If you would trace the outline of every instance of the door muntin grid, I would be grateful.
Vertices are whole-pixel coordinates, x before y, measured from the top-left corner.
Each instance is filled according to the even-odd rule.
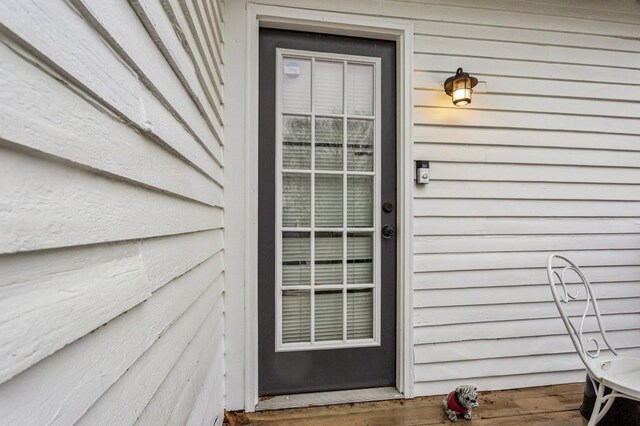
[[[367,57],[281,49],[277,49],[276,86],[276,351],[304,350],[376,346],[380,344],[380,216],[378,207],[380,203],[380,59]]]

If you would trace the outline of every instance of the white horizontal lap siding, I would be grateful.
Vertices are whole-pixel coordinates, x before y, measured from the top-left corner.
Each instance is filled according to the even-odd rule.
[[[143,414],[161,423],[220,424],[224,402],[224,208],[223,53],[221,2],[159,2],[142,0],[105,7],[102,1],[74,0],[67,2],[6,1],[0,5],[0,292],[0,416],[7,424],[131,424]],[[181,392],[163,400],[163,407],[154,402],[169,389]]]
[[[478,9],[467,9],[457,23],[416,21],[414,86],[415,158],[431,160],[431,184],[415,188],[414,301],[415,377],[417,394],[443,393],[460,382],[471,381],[488,390],[583,380],[582,368],[550,298],[544,264],[550,252],[562,251],[582,265],[593,282],[613,340],[620,349],[640,352],[640,254],[639,163],[637,139],[640,134],[640,43],[625,39],[618,43],[615,37],[634,24],[640,31],[640,9],[636,11],[636,23],[616,24],[555,16],[548,19],[568,23],[550,30],[540,21],[541,15],[523,14],[516,23],[505,2],[481,2]],[[472,104],[462,110],[455,107],[441,89],[442,81],[460,66],[480,79]],[[469,19],[477,14],[486,15],[489,3],[508,20],[501,24]]]
[[[544,265],[550,252],[561,251],[576,259],[592,280],[614,340],[627,351],[640,350],[640,173],[640,41],[640,5],[625,1],[595,2],[534,0],[526,3],[495,0],[412,1],[264,0],[259,3],[351,14],[364,14],[412,20],[414,27],[414,159],[431,161],[431,184],[414,188],[414,290],[415,390],[417,395],[444,393],[468,379],[486,390],[582,381],[585,376],[551,300]],[[470,105],[457,109],[443,92],[442,83],[461,66],[480,80]]]

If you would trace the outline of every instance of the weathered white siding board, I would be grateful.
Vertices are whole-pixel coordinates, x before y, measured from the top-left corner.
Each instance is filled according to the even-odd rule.
[[[171,369],[184,350],[192,343],[197,333],[204,333],[209,327],[205,322],[213,324],[219,323],[215,320],[222,315],[222,279],[218,278],[198,299],[167,331],[163,333],[161,338],[138,359],[96,402],[83,416],[77,423],[87,425],[98,425],[133,424],[168,374]],[[133,394],[127,390],[136,389]]]
[[[445,289],[437,290],[424,290],[416,292],[414,304],[416,308],[426,307],[471,306],[482,304],[529,303],[540,302],[547,302],[546,294],[544,285],[533,285],[523,288],[502,286],[497,292],[495,288],[477,289],[460,288],[449,290]],[[601,300],[614,299],[640,298],[640,281],[619,283],[615,286],[599,283],[594,285],[594,290]],[[455,301],[451,302],[452,297]]]
[[[490,145],[474,144],[465,145],[461,143],[451,144],[434,141],[430,143],[419,142],[415,144],[416,155],[429,156],[433,161],[454,162],[489,163],[525,164],[561,165],[622,168],[628,168],[637,169],[640,162],[640,151],[629,151],[597,149],[572,149],[556,147],[550,148],[542,147]],[[430,187],[418,188],[423,191],[428,191]]]
[[[415,254],[415,272],[467,271],[532,268],[539,267],[548,257],[550,252],[532,252],[504,252],[497,256],[493,253],[452,253],[430,254]],[[640,256],[640,250],[608,250],[604,251],[596,250],[582,250],[578,251],[566,251],[564,252],[578,263],[592,266],[621,266],[634,265]]]
[[[449,125],[476,127],[496,127],[553,130],[572,132],[590,132],[604,134],[638,135],[640,131],[637,120],[622,118],[604,118],[590,116],[554,114],[548,113],[531,114],[519,112],[496,110],[489,111],[471,108],[467,109],[464,120],[453,112],[456,107],[452,105],[451,107],[414,107],[414,117],[416,124]]]
[[[456,67],[462,67],[466,70],[472,71],[480,75],[492,75],[535,78],[542,79],[575,80],[593,83],[618,83],[626,85],[633,81],[637,81],[639,71],[635,69],[623,68],[608,68],[597,66],[562,64],[558,64],[551,62],[541,62],[496,58],[474,57],[471,49],[468,55],[450,56],[424,52],[415,54],[414,59],[415,70],[426,71],[441,71],[451,69],[451,74],[455,72]],[[491,89],[491,82],[486,85]],[[436,68],[433,64],[438,64]]]
[[[605,217],[611,215],[612,210],[616,212],[617,217],[638,217],[640,213],[640,203],[624,201],[592,201],[576,200],[564,201],[546,200],[542,201],[534,200],[496,200],[474,199],[469,200],[451,199],[423,199],[416,200],[416,212],[421,215],[438,217],[443,216],[470,217],[470,210],[476,215],[484,216],[513,217],[524,217],[528,216],[539,217]],[[431,166],[432,174],[438,169]],[[477,174],[478,180],[482,175],[481,170]],[[507,216],[505,212],[507,208],[510,209]],[[640,237],[636,237],[636,241],[640,243]],[[450,167],[446,166],[441,170],[446,170]]]
[[[515,218],[508,217],[500,218],[493,217],[479,218],[436,218],[416,217],[415,222],[416,235],[542,235],[563,234],[567,235],[584,234],[619,234],[638,233],[640,229],[640,221],[635,218]]]
[[[219,98],[214,99],[213,85],[210,80],[204,78],[199,65],[199,59],[190,54],[184,47],[180,37],[184,37],[178,26],[173,27],[172,13],[165,12],[159,1],[132,1],[132,6],[135,10],[139,18],[146,28],[183,85],[192,95],[203,108],[208,109],[203,99],[208,101],[209,106],[219,121],[222,122],[222,106]]]
[[[379,0],[260,0],[256,3],[303,9],[408,19],[414,23],[414,158],[431,162],[431,184],[414,188],[414,290],[415,394],[444,393],[468,378],[484,389],[531,386],[584,380],[584,373],[568,342],[549,294],[544,263],[550,252],[561,250],[578,259],[601,296],[603,310],[621,346],[637,352],[640,347],[640,197],[640,101],[640,4],[628,1],[555,1],[459,0]],[[442,83],[460,66],[480,79],[470,106],[456,109],[442,90]],[[244,8],[238,5],[230,16],[232,26],[245,26]],[[246,41],[244,32],[238,29],[232,42],[241,49]],[[233,133],[242,138],[240,127]]]
[[[541,337],[540,336],[526,337],[521,338],[497,339],[486,341],[470,341],[461,346],[456,342],[417,346],[415,352],[416,362],[428,364],[452,362],[460,360],[477,360],[495,358],[496,352],[500,353],[500,358],[507,356],[526,356],[538,354],[575,354],[575,349],[571,342],[567,339],[565,334]],[[634,347],[631,342],[637,342],[640,338],[640,329],[620,331],[612,331],[608,336],[613,345],[619,349],[630,349]],[[585,333],[585,336],[596,337],[597,333]]]
[[[12,252],[153,237],[171,234],[201,231],[220,227],[223,210],[116,181],[81,170],[14,151],[0,148],[0,167],[6,174],[0,187],[0,198],[12,201],[11,207],[4,218],[5,223],[12,225],[3,233],[3,242],[0,253]]]
[[[593,250],[640,249],[640,235],[605,235],[601,236],[589,235],[558,236],[554,235],[544,236],[529,236],[525,238],[518,236],[463,237],[451,236],[416,237],[414,244],[414,252],[423,254],[438,253],[488,252],[505,252],[567,250],[582,250],[586,248]],[[640,272],[640,267],[637,268],[636,272]]]
[[[120,58],[116,56],[99,35],[67,4],[55,1],[38,4],[29,0],[3,2],[0,6],[0,16],[11,16],[11,20],[3,22],[13,34],[17,43],[34,52],[36,58],[53,67],[72,83],[76,84],[122,119],[133,125],[140,131],[154,136],[158,141],[173,148],[194,165],[212,177],[218,173],[222,158],[222,149],[211,134],[206,140],[199,140],[189,133],[145,86]],[[40,31],[32,31],[37,26]]]
[[[507,26],[485,25],[481,22],[468,23],[440,22],[433,20],[415,20],[414,25],[414,33],[418,35],[448,37],[463,39],[493,41],[513,44],[514,48],[519,43],[536,46],[551,47],[559,46],[583,49],[583,53],[588,53],[592,51],[640,53],[640,47],[637,41],[631,37],[627,39],[620,37],[603,36],[581,33],[564,32],[562,27],[554,30],[541,30],[509,27]]]
[[[607,185],[584,183],[508,182],[467,181],[443,181],[433,180],[428,188],[420,188],[415,191],[416,198],[450,198],[473,199],[511,199],[515,200],[524,199],[559,200],[595,200],[618,201],[635,201],[640,200],[640,191],[633,191],[633,185]],[[507,211],[504,216],[509,216]]]
[[[510,389],[526,387],[541,386],[545,386],[557,384],[581,382],[585,380],[585,371],[583,366],[579,366],[565,371],[548,371],[539,373],[516,374],[507,376],[479,377],[468,379],[469,382],[484,390]],[[450,379],[452,380],[430,381],[419,380],[415,384],[417,394],[446,394],[460,385],[461,379]]]
[[[612,118],[623,119],[636,119],[640,114],[640,107],[637,103],[608,100],[600,100],[573,98],[549,97],[510,94],[505,95],[475,91],[473,102],[467,109],[494,111],[516,111],[521,113],[562,114],[587,116],[603,120]],[[440,86],[433,89],[422,89],[414,91],[414,102],[417,107],[424,108],[436,106],[445,108],[454,107],[451,103],[451,99],[443,92]],[[440,82],[448,77],[443,75],[438,78]]]
[[[529,355],[524,363],[522,357],[503,357],[498,360],[492,359],[486,359],[458,361],[448,363],[426,364],[416,364],[416,375],[420,377],[430,377],[434,380],[455,380],[474,379],[478,377],[498,377],[516,374],[533,374],[576,370],[585,368],[574,351],[573,353],[561,354]],[[638,356],[640,353],[639,349],[622,349],[619,353]]]
[[[209,3],[205,2],[209,7],[213,9],[211,13],[213,17],[213,20],[217,37],[218,37],[218,44],[224,43],[224,32],[222,31],[224,19],[223,14],[223,5],[219,0],[215,0]],[[224,63],[224,57],[225,56],[221,55],[221,62]]]
[[[217,385],[225,381],[225,368],[226,364],[223,360],[226,356],[226,341],[225,344],[225,351],[218,354],[212,360],[209,371],[202,386],[203,389],[194,405],[190,415],[185,424],[189,426],[200,426],[213,419],[216,425],[222,422],[223,413],[226,395],[223,388]],[[221,340],[224,340],[224,336],[221,336]]]
[[[614,101],[633,108],[633,103],[640,94],[640,87],[627,84],[619,84],[603,82],[596,84],[579,80],[564,80],[488,74],[473,73],[483,84],[474,90],[474,99],[471,105],[475,105],[477,101],[483,102],[484,98],[489,96],[493,99],[500,94],[525,97],[533,102],[545,102],[552,106],[555,100],[564,103],[576,100]],[[441,90],[442,82],[452,75],[452,71],[443,68],[442,70],[414,70],[414,84],[416,88],[414,96],[419,97],[424,90]],[[608,111],[600,111],[601,115]],[[535,97],[540,99],[530,99]]]
[[[604,50],[589,49],[588,55],[583,48],[564,47],[549,45],[537,45],[529,43],[517,43],[513,41],[501,41],[482,39],[474,39],[467,37],[455,37],[440,35],[415,35],[415,53],[423,53],[469,57],[471,55],[479,57],[497,59],[507,59],[513,61],[524,61],[541,62],[557,64],[596,66],[619,69],[635,69],[640,61],[640,52],[619,52]]]
[[[129,4],[123,2],[115,5],[106,2],[93,0],[73,0],[72,4],[79,10],[84,18],[91,22],[101,36],[109,41],[109,45],[124,58],[128,66],[133,68],[148,88],[172,113],[182,124],[189,128],[202,140],[206,140],[213,134],[217,142],[221,144],[222,136],[222,130],[220,124],[216,122],[215,118],[202,111],[202,103],[193,101],[191,94],[184,90],[180,81],[176,79],[171,67],[163,58],[151,37]]]
[[[520,321],[516,320],[511,321],[489,322],[483,323],[483,327],[471,327],[467,324],[452,324],[445,327],[431,327],[427,326],[417,327],[414,333],[416,346],[416,351],[434,350],[442,344],[449,343],[457,344],[462,341],[469,342],[480,341],[487,345],[487,340],[496,339],[507,339],[531,337],[537,337],[544,341],[543,336],[567,335],[563,324],[558,324],[556,318],[540,318],[540,319]],[[640,319],[640,313],[604,315],[603,319],[606,323],[608,330],[614,331],[637,330]],[[591,320],[585,324],[585,332],[595,332],[597,328]],[[540,330],[545,330],[542,334]]]
[[[0,288],[0,333],[3,337],[3,343],[0,349],[0,381],[5,381],[45,357],[110,320],[114,317],[147,299],[151,296],[144,268],[135,246],[127,245],[128,250],[108,251],[106,259],[88,259],[87,265],[75,270],[50,270],[41,282],[30,282],[14,281]],[[87,280],[87,276],[95,276],[93,280]],[[7,295],[7,288],[15,293]]]
[[[51,251],[38,255],[27,253],[0,258],[0,266],[3,272],[0,282],[0,335],[10,336],[0,349],[0,382],[8,379],[45,357],[150,297],[152,292],[191,269],[223,248],[221,231],[209,231],[200,233],[146,240],[140,243],[128,243],[79,249],[73,248],[58,252]],[[96,277],[87,282],[87,276]]]
[[[503,8],[495,7],[487,8],[477,7],[477,3],[469,0],[460,0],[456,6],[436,0],[380,0],[373,3],[369,0],[351,0],[347,2],[340,0],[261,0],[260,3],[309,9],[410,19],[416,22],[427,21],[485,26],[509,27],[516,29],[526,29],[545,30],[554,32],[599,35],[612,38],[625,37],[632,40],[636,40],[640,20],[637,15],[637,6],[634,5],[635,14],[617,13],[615,19],[609,20],[603,19],[611,2],[600,3],[600,7],[595,7],[597,20],[592,13],[580,16],[579,1],[573,0],[567,8],[568,13],[556,15],[552,13],[540,14],[540,8],[546,6],[532,5],[529,9],[522,7],[523,3],[503,2]],[[493,0],[487,1],[493,4]]]
[[[544,267],[540,266],[536,268],[504,269],[492,270],[460,271],[432,272],[422,273],[416,272],[415,276],[416,282],[414,287],[416,290],[427,289],[454,288],[489,287],[536,285],[544,284],[547,280]],[[614,283],[636,281],[640,270],[640,266],[612,266],[588,267],[583,268],[585,272],[593,283],[604,282]]]
[[[222,206],[222,190],[219,184],[196,169],[187,166],[177,157],[120,121],[116,120],[90,100],[69,90],[55,75],[50,75],[10,50],[6,45],[0,43],[0,75],[5,83],[0,94],[0,112],[5,120],[0,128],[0,137],[7,142],[35,150],[116,178],[129,180],[142,185],[214,206]],[[27,98],[20,102],[13,101],[22,97]],[[30,122],[29,126],[22,125],[26,121]],[[223,176],[218,172],[217,180]]]
[[[143,425],[174,424],[184,424],[186,419],[174,420],[174,416],[180,417],[186,414],[179,410],[179,401],[183,398],[188,396],[187,392],[192,385],[199,385],[195,383],[199,377],[203,379],[206,372],[200,371],[204,367],[209,367],[209,360],[213,358],[215,352],[222,350],[222,345],[215,345],[222,340],[222,326],[212,330],[208,327],[202,327],[199,332],[185,349],[177,361],[147,405],[145,409],[137,419],[136,423]],[[192,369],[195,364],[197,369]],[[194,371],[197,375],[192,376]]]
[[[225,396],[224,383],[224,205],[222,21],[221,4],[198,3],[199,18],[177,20],[167,2],[139,1],[108,6],[96,0],[47,1],[9,1],[0,5],[0,271],[0,423],[17,424],[132,424],[143,411],[152,415],[157,406],[145,407],[158,394],[174,388],[183,392],[170,400],[176,409],[172,421],[182,423],[191,417],[196,424],[221,424]],[[197,47],[192,32],[204,39]],[[163,407],[160,416],[173,407]]]
[[[213,64],[212,53],[207,51],[206,46],[206,40],[203,34],[203,29],[196,25],[194,6],[190,0],[169,0],[165,8],[170,7],[173,13],[175,18],[183,28],[183,32],[190,42],[189,45],[193,51],[193,55],[201,58],[203,66],[201,72],[206,72],[209,78],[213,83],[213,88],[219,99],[222,103],[223,88],[215,71],[215,65]]]
[[[577,183],[624,184],[640,184],[640,168],[620,167],[609,167],[605,166],[585,168],[579,165],[558,165],[528,164],[453,162],[430,162],[432,173],[437,174],[438,178],[433,180],[456,180],[471,181],[484,179],[494,181],[503,181]],[[634,202],[624,202],[609,203],[610,207],[616,204],[617,208],[633,208]],[[580,202],[554,203],[559,206],[580,205]],[[607,203],[591,203],[591,207],[597,207],[606,208]],[[550,206],[551,202],[547,204],[536,202],[542,212],[544,206]],[[588,202],[581,203],[586,206]]]
[[[222,53],[218,42],[219,38],[212,21],[210,17],[208,6],[206,1],[195,0],[192,3],[194,7],[199,25],[203,32],[203,37],[207,47],[207,51],[212,54],[212,63],[216,72],[216,76],[222,80],[221,63],[222,65]]]
[[[177,381],[186,376],[191,378],[183,384],[182,388],[174,392],[174,398],[169,404],[174,407],[167,420],[167,424],[179,426],[187,424],[188,419],[191,413],[191,407],[193,407],[204,383],[209,368],[211,364],[216,364],[219,368],[222,364],[220,361],[224,356],[223,334],[222,325],[218,325],[216,329],[197,359],[194,357],[181,359],[182,370],[175,369],[169,378],[173,378]],[[188,370],[192,364],[197,364],[197,370],[189,376]],[[151,426],[158,423],[150,423]]]
[[[480,145],[511,146],[515,149],[522,147],[575,148],[630,151],[634,152],[638,150],[637,137],[630,135],[624,135],[608,134],[604,136],[600,134],[592,133],[565,132],[540,129],[518,129],[470,127],[457,127],[455,132],[451,132],[451,126],[416,126],[414,136],[416,142],[428,143],[433,142],[469,145]]]
[[[479,305],[475,305],[424,307],[416,307],[414,317],[417,325],[446,325],[463,321],[471,326],[477,322],[517,320],[528,320],[538,318],[551,318],[557,316],[557,308],[550,302],[527,302],[525,303],[502,303]],[[605,299],[600,302],[602,312],[631,313],[640,312],[640,298],[624,298],[620,299]],[[585,307],[575,307],[567,311],[572,315],[580,315]]]
[[[583,18],[590,20],[594,19],[616,23],[632,23],[637,24],[640,13],[633,3],[628,1],[600,3],[594,0],[560,2],[552,0],[538,0],[530,2],[519,2],[515,3],[508,0],[480,0],[473,2],[473,7],[479,10],[503,11],[510,10],[551,19],[558,17]],[[470,2],[466,0],[453,0],[447,1],[448,5],[459,7],[468,7]],[[408,0],[413,3],[425,3],[424,1]],[[579,32],[585,32],[584,28]],[[526,18],[521,20],[526,22]]]
[[[0,416],[10,424],[44,424],[50,421],[57,424],[69,424],[78,420],[104,392],[124,374],[127,369],[159,339],[162,335],[201,295],[222,271],[223,260],[221,253],[210,258],[199,266],[159,289],[152,297],[72,344],[67,346],[0,386]]]

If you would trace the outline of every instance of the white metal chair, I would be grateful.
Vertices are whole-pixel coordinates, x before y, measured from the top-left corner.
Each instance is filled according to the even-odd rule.
[[[566,257],[558,254],[551,254],[547,262],[547,272],[552,294],[558,310],[574,346],[584,365],[596,391],[596,398],[592,414],[588,426],[596,425],[605,415],[616,398],[626,398],[640,402],[640,358],[621,357],[613,346],[609,343],[592,286],[578,266],[572,261]],[[610,352],[606,357],[600,357],[601,353],[600,342],[595,338],[591,337],[585,338],[588,344],[593,345],[592,349],[587,349],[583,333],[590,306],[592,305],[598,327],[599,335]],[[580,317],[580,322],[577,328],[565,311],[564,305],[568,305],[569,301],[585,302],[585,307]],[[575,273],[580,280],[573,283],[567,282],[567,273]],[[577,289],[572,295],[567,287],[575,284]],[[585,299],[579,299],[582,287],[585,289]],[[604,395],[605,387],[612,389],[610,394]],[[562,291],[559,297],[557,286],[561,286]],[[555,260],[561,261],[559,265],[554,265]],[[571,317],[576,320],[576,316]]]

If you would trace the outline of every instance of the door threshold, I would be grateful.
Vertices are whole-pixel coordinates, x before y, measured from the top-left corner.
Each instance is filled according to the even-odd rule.
[[[260,401],[256,407],[256,411],[274,410],[296,408],[303,408],[313,406],[322,406],[361,402],[366,402],[396,399],[403,399],[404,395],[398,391],[395,387],[381,387],[377,388],[360,389],[311,393],[284,395],[277,396],[266,399]]]

